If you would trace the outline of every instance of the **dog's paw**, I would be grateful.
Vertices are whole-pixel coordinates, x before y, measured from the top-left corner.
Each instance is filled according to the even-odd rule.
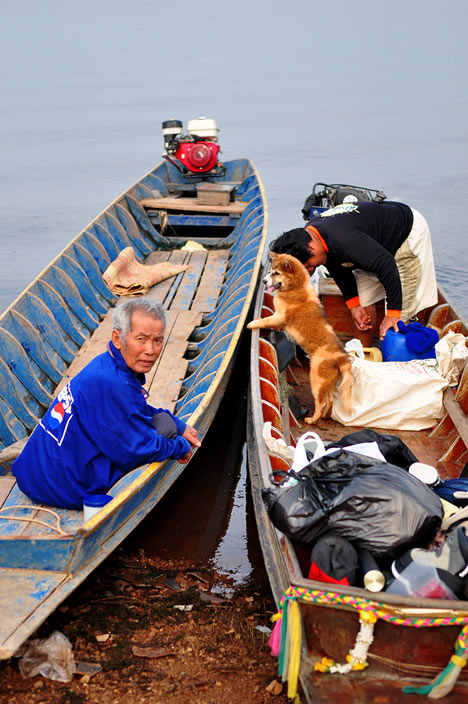
[[[303,419],[305,424],[309,425],[313,425],[317,423],[319,421],[320,417],[320,414],[317,418],[315,415],[311,417],[306,417]]]

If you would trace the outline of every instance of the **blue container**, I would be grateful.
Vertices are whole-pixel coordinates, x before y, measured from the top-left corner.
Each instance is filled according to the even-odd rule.
[[[383,361],[385,362],[402,361],[409,361],[415,359],[421,359],[436,358],[435,347],[422,353],[411,352],[406,346],[406,335],[389,328],[383,340],[380,341],[379,347],[382,353]]]

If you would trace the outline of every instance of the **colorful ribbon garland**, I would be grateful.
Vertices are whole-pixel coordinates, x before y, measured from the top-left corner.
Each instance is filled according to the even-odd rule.
[[[441,698],[451,691],[461,670],[468,662],[468,615],[464,616],[431,618],[402,618],[393,614],[381,603],[357,597],[334,593],[323,590],[309,590],[304,588],[289,586],[281,599],[278,613],[273,618],[276,622],[271,641],[275,642],[280,628],[278,655],[278,669],[283,681],[288,681],[288,698],[297,700],[297,688],[299,672],[301,642],[302,638],[300,612],[298,601],[320,604],[341,605],[355,608],[359,613],[361,626],[355,645],[348,655],[346,665],[340,665],[327,658],[316,664],[315,669],[321,672],[339,672],[343,674],[352,670],[364,669],[367,665],[367,651],[373,639],[373,625],[379,619],[398,625],[418,628],[457,625],[463,626],[455,644],[455,653],[446,667],[432,682],[423,687],[403,686],[403,692],[408,693],[426,694],[430,698]]]

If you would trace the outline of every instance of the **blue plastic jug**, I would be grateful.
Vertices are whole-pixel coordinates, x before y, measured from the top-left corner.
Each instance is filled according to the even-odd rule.
[[[403,361],[409,361],[415,359],[421,359],[436,358],[435,347],[430,350],[419,354],[408,350],[406,342],[406,335],[403,334],[392,329],[389,329],[386,334],[383,340],[381,340],[379,345],[384,362]]]

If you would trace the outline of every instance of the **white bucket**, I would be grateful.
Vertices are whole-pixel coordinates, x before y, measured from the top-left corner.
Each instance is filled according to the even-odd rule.
[[[93,495],[88,495],[83,498],[83,518],[84,524],[93,516],[101,510],[105,505],[111,501],[113,497],[109,495],[105,494],[97,494]]]
[[[411,474],[427,485],[431,487],[435,487],[439,484],[440,480],[437,470],[433,466],[418,462],[411,464],[408,471]]]

